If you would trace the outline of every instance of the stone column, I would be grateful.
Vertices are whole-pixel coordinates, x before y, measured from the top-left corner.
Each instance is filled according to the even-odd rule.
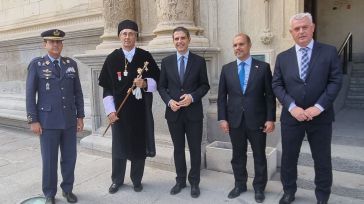
[[[202,36],[201,34],[203,30],[202,28],[196,26],[194,22],[194,7],[193,9],[194,1],[192,0],[156,0],[156,8],[157,12],[158,20],[157,28],[153,31],[157,36],[148,45],[148,47],[153,48],[159,48],[174,47],[171,38],[172,32],[175,27],[179,26],[183,26],[190,30],[191,38],[191,42],[190,47],[208,47],[209,45],[208,39]]]
[[[135,4],[134,0],[103,0],[103,5],[104,27],[104,34],[100,37],[104,40],[101,44],[96,47],[96,49],[112,49],[120,47],[120,42],[117,35],[117,29],[118,23],[122,20],[126,19],[135,20]]]

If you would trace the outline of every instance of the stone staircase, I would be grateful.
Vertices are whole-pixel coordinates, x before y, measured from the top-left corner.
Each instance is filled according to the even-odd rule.
[[[350,81],[348,93],[345,103],[345,107],[364,109],[364,62],[360,62],[362,63],[354,63],[353,65],[353,69],[352,69]]]

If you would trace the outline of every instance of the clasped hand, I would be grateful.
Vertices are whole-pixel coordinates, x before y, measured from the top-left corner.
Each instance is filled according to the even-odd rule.
[[[314,106],[313,106],[306,109],[305,110],[299,107],[295,107],[290,111],[291,115],[299,121],[301,122],[304,121],[311,121],[314,117],[318,116],[321,112],[322,111],[318,108]]]
[[[178,111],[181,107],[185,107],[189,106],[192,102],[192,98],[190,94],[185,94],[180,97],[181,100],[179,101],[178,102],[172,99],[169,104],[171,109],[175,112]]]

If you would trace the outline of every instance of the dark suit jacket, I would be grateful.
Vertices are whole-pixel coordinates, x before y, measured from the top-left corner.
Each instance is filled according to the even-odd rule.
[[[218,96],[218,120],[224,120],[228,121],[230,127],[237,128],[241,124],[242,116],[246,119],[245,123],[248,128],[256,129],[263,128],[266,121],[275,121],[276,103],[274,95],[271,87],[272,75],[269,64],[254,59],[253,58],[249,77],[245,93],[242,92],[238,74],[238,70],[236,61],[231,62],[223,66],[220,77]]]
[[[158,90],[161,97],[167,106],[166,108],[165,117],[168,121],[176,121],[181,111],[173,112],[169,106],[168,108],[168,104],[171,99],[177,101],[181,101],[180,97],[184,94],[191,94],[193,98],[193,102],[188,107],[182,108],[186,112],[186,116],[188,120],[195,121],[203,119],[203,111],[201,99],[208,91],[210,88],[208,79],[205,59],[195,54],[190,51],[186,68],[184,76],[184,82],[182,85],[179,78],[177,62],[177,58],[176,54],[171,55],[162,59],[161,65],[161,69],[159,85]]]
[[[295,48],[295,46],[279,54],[277,57],[272,84],[274,93],[282,105],[283,105],[281,117],[281,122],[289,124],[297,124],[299,121],[292,117],[288,110],[291,103],[295,102],[297,106],[305,109],[315,105],[316,103],[322,106],[325,110],[311,121],[314,123],[331,123],[334,119],[333,103],[341,87],[342,77],[341,68],[341,64],[335,47],[317,42],[315,40],[313,48],[307,75],[306,81],[301,80],[299,76],[299,70]]]

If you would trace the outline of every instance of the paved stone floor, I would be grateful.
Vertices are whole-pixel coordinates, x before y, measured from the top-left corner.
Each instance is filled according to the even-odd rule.
[[[132,184],[128,175],[128,168],[125,184],[116,194],[110,195],[107,190],[110,184],[111,161],[109,157],[91,154],[86,150],[79,146],[78,151],[78,158],[76,168],[76,179],[74,189],[74,193],[78,196],[80,204],[167,204],[180,203],[186,204],[190,203],[207,204],[232,203],[230,204],[240,203],[244,204],[251,203],[255,203],[254,198],[254,194],[251,184],[251,179],[249,179],[248,192],[244,193],[239,197],[235,199],[228,199],[227,195],[229,191],[233,186],[233,175],[206,170],[202,170],[201,175],[201,196],[196,199],[191,198],[189,193],[190,189],[188,185],[180,194],[173,196],[169,194],[169,190],[174,184],[175,172],[164,171],[156,168],[146,167],[143,180],[144,190],[139,193],[135,193],[132,188]],[[25,199],[30,197],[42,195],[41,190],[41,162],[38,137],[31,134],[27,131],[16,130],[0,127],[0,204],[16,204]],[[266,199],[264,203],[270,204],[277,203],[282,194],[282,187],[279,181],[269,181],[266,190]],[[295,204],[316,203],[313,191],[299,189],[296,195],[296,199]],[[332,195],[329,203],[356,204],[363,203],[363,200],[358,200],[351,198]],[[59,187],[56,202],[62,204],[67,203],[61,196],[61,190]]]

